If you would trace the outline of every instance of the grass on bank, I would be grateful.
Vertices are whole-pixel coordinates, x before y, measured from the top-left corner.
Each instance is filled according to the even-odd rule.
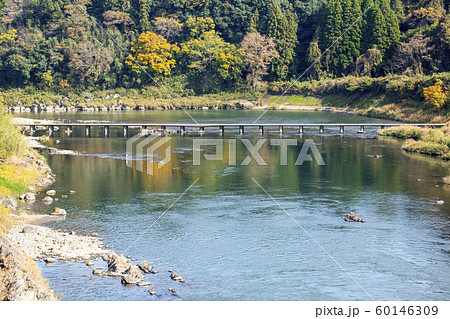
[[[391,136],[407,140],[402,147],[406,151],[430,155],[435,157],[439,157],[445,160],[450,160],[450,123],[447,123],[444,127],[436,129],[407,126],[401,126],[384,129],[379,131],[379,134],[383,136]]]

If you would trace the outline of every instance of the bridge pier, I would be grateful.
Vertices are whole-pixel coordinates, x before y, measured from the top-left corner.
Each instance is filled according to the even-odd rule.
[[[260,135],[264,135],[264,126],[259,126],[259,133]]]
[[[91,127],[86,125],[85,128],[85,135],[86,137],[90,137],[91,133]]]
[[[205,132],[205,128],[204,127],[200,127],[199,129],[199,133],[202,134],[206,133]]]
[[[385,127],[383,124],[381,127],[382,130],[386,128]]]
[[[302,125],[301,127],[300,125],[299,130],[300,135],[302,135],[304,131],[304,127]]]
[[[279,131],[281,136],[284,132],[284,127],[283,126],[279,126]]]
[[[36,130],[36,126],[35,125],[31,125],[30,128],[30,133],[32,137],[33,135]]]
[[[219,126],[219,133],[222,137],[224,134],[224,126]]]
[[[127,126],[123,126],[123,136],[126,137],[128,136],[128,131],[129,127]]]
[[[186,130],[185,126],[181,126],[180,129],[180,133],[181,135],[185,135]]]
[[[242,135],[244,134],[244,126],[239,126],[239,134]]]
[[[54,132],[54,127],[52,126],[48,126],[48,131],[47,129],[49,137],[52,136],[53,130]]]
[[[361,125],[360,128],[361,129],[357,132],[360,133],[365,133],[365,129],[364,125]]]
[[[319,130],[320,134],[324,134],[324,127],[322,124],[319,128]]]
[[[108,126],[104,126],[104,135],[105,137],[109,137],[110,133],[110,127]]]
[[[340,134],[344,134],[344,126],[340,126]]]

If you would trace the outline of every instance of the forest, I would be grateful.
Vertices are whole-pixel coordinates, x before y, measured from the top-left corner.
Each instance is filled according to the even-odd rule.
[[[446,13],[450,8],[450,0],[196,0],[0,0],[0,86],[3,90],[30,87],[58,92],[108,89],[115,88],[138,88],[170,80],[172,84],[191,95],[248,89],[263,89],[270,83],[278,81],[334,79],[349,76],[379,77],[396,74],[408,76],[427,75],[450,71],[450,17]]]

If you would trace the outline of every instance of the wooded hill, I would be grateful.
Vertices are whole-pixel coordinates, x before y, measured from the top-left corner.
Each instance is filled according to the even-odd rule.
[[[256,88],[264,86],[265,81],[287,81],[297,77],[315,62],[301,80],[343,77],[347,75],[364,76],[382,76],[390,74],[416,75],[450,71],[450,19],[446,12],[450,5],[450,0],[205,0],[72,0],[0,0],[0,86],[4,88],[33,87],[56,90],[73,90],[136,87],[152,83],[152,79],[172,78],[181,88],[197,94],[229,90],[249,86]]]

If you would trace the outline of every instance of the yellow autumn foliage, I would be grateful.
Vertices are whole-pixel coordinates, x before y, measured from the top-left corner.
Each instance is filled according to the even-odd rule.
[[[125,62],[136,74],[140,74],[143,69],[152,73],[157,74],[169,75],[172,69],[175,67],[176,61],[173,56],[177,52],[179,51],[179,47],[175,44],[171,44],[162,36],[149,31],[141,34],[137,40],[132,43],[131,50],[131,54],[127,57]]]
[[[14,41],[17,37],[17,31],[16,29],[12,29],[8,31],[8,32],[0,34],[0,44],[6,43]]]
[[[443,89],[443,84],[442,80],[438,79],[437,78],[434,85],[428,87],[423,89],[423,94],[426,102],[431,105],[437,108],[440,108],[445,104],[447,96]]]

